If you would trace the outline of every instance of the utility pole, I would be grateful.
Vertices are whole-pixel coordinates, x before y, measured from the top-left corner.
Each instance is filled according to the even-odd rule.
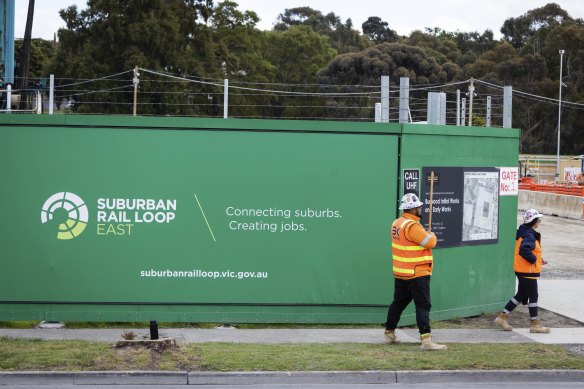
[[[566,50],[559,50],[560,58],[560,69],[559,90],[559,94],[558,117],[557,140],[557,162],[556,177],[556,181],[559,182],[560,180],[560,135],[561,113],[562,91],[562,85],[563,85],[562,81],[563,61],[563,56]]]
[[[20,105],[20,109],[23,109],[27,103],[26,92],[28,85],[28,79],[30,63],[31,41],[31,37],[34,13],[35,0],[29,0],[24,39],[21,51],[19,75],[20,77],[17,81],[17,87],[20,91],[21,96]]]
[[[473,102],[474,92],[475,88],[474,85],[474,78],[470,78],[469,93],[469,111],[468,126],[472,126],[472,118]]]
[[[137,116],[137,93],[139,81],[139,75],[138,68],[139,67],[135,66],[134,71],[133,83],[134,87],[133,107],[133,116]]]

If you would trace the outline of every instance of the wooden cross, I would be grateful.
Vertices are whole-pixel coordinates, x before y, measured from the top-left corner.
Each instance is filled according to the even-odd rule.
[[[430,203],[429,216],[428,231],[431,231],[432,225],[432,221],[433,201],[433,189],[435,181],[437,184],[438,180],[438,176],[434,174],[434,170],[433,172],[432,170],[430,176],[427,177],[427,180],[430,184]]]

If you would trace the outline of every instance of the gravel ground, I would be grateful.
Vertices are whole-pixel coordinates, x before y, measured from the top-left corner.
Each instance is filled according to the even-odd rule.
[[[567,345],[565,346],[568,351],[577,355],[584,357],[584,345],[578,344],[580,345]]]
[[[485,315],[454,319],[436,323],[435,328],[474,328],[481,329],[498,328],[492,322],[496,318],[497,314]],[[582,327],[584,324],[570,318],[539,308],[539,314],[541,319],[542,325],[557,328]],[[512,326],[520,328],[525,328],[529,327],[530,319],[527,306],[518,306],[510,315],[509,321]]]

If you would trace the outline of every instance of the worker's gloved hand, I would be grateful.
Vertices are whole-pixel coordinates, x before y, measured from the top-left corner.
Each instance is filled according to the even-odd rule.
[[[544,259],[542,257],[542,265],[546,265],[549,263]]]

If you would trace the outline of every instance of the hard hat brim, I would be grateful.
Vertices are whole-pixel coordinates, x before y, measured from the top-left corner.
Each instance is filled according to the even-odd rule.
[[[403,205],[405,204],[400,205],[399,209],[402,210],[413,209],[421,207],[424,204],[420,201],[416,201],[418,202],[412,202],[414,203]]]

